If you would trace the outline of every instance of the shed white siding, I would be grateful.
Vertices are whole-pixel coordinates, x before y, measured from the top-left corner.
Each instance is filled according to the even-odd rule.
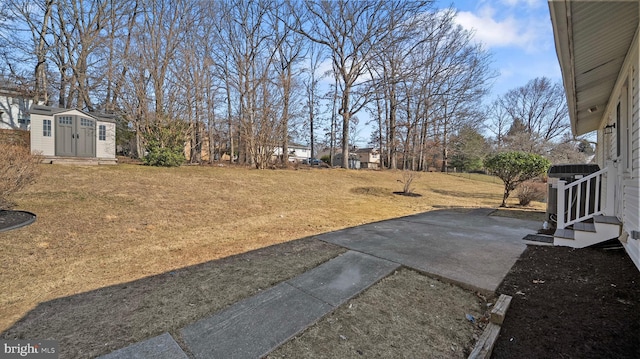
[[[39,115],[37,114],[33,114],[30,116],[31,120],[31,128],[30,132],[31,152],[34,153],[38,153],[45,156],[55,156],[55,124],[52,116]],[[51,137],[43,136],[43,128],[44,120],[49,120],[51,125]]]
[[[115,158],[115,150],[116,146],[115,142],[116,138],[116,127],[114,123],[98,121],[96,131],[96,157],[101,158]],[[106,135],[104,140],[100,140],[100,126],[105,126],[106,130]]]
[[[95,121],[95,128],[91,137],[93,144],[91,142],[85,142],[88,146],[83,154],[89,153],[97,159],[105,160],[105,163],[115,163],[116,153],[116,125],[114,121],[106,117],[97,117],[81,111],[73,109],[61,109],[42,106],[34,106],[31,110],[31,131],[30,135],[32,152],[41,154],[48,157],[62,156],[56,153],[56,121],[61,117],[66,117],[75,116],[79,120],[87,119]],[[45,121],[50,121],[50,136],[45,136],[44,125]],[[101,134],[100,130],[104,125],[104,130]],[[80,153],[78,157],[83,157]],[[92,147],[94,143],[96,148]]]

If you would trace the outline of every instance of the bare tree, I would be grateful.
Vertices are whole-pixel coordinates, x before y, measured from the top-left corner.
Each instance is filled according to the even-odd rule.
[[[277,49],[277,55],[274,61],[275,70],[278,75],[278,84],[281,90],[280,96],[282,103],[280,131],[281,129],[282,164],[286,164],[288,161],[289,124],[291,115],[290,107],[293,100],[294,77],[300,72],[295,67],[303,55],[303,38],[298,34],[291,30],[294,19],[290,16],[283,13],[284,7],[273,6],[273,15],[271,20],[274,31],[273,44]]]
[[[317,123],[319,104],[318,87],[320,74],[316,74],[323,59],[323,54],[319,47],[312,43],[309,46],[307,55],[309,62],[309,67],[305,70],[309,73],[304,85],[306,92],[306,105],[308,114],[311,152],[311,158],[316,158],[315,147],[316,143],[315,138],[315,127]]]
[[[393,30],[393,26],[388,26],[389,14],[395,14],[394,22],[401,23],[401,19],[415,15],[410,11],[415,9],[415,3],[402,1],[385,1],[349,2],[313,1],[309,0],[304,2],[300,8],[292,8],[298,19],[298,26],[294,29],[310,40],[326,47],[339,79],[341,90],[340,106],[338,112],[342,119],[342,168],[348,168],[349,148],[349,128],[352,117],[367,104],[367,96],[361,96],[356,90],[357,86],[363,84],[363,77],[366,73],[366,64],[374,54],[376,45],[380,45],[382,41]]]
[[[563,87],[560,83],[554,83],[546,77],[532,79],[523,86],[512,89],[493,102],[491,113],[491,121],[488,125],[494,133],[502,134],[505,128],[509,128],[512,136],[519,132],[520,140],[514,141],[519,143],[523,140],[532,143],[534,147],[542,147],[538,149],[532,149],[533,152],[539,153],[544,152],[540,149],[550,142],[559,140],[570,127]],[[503,145],[504,136],[500,135],[499,143]]]

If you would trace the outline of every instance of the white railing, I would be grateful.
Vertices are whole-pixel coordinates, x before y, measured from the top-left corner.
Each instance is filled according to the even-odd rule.
[[[558,181],[557,190],[557,229],[563,229],[574,224],[593,217],[597,215],[611,215],[613,210],[613,206],[615,183],[614,166],[607,166],[606,168],[575,181],[568,184],[563,180]]]

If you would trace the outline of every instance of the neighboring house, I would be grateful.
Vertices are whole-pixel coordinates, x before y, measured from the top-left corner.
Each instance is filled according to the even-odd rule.
[[[361,162],[358,155],[354,152],[350,152],[349,154],[348,165],[349,169],[360,169],[361,167]],[[343,156],[342,153],[336,153],[333,157],[333,162],[332,166],[342,166],[342,160]]]
[[[380,154],[378,149],[372,148],[362,148],[355,151],[355,152],[361,164],[361,168],[378,169],[380,165]]]
[[[32,152],[42,154],[48,162],[79,159],[93,163],[106,164],[116,164],[116,124],[114,119],[103,115],[92,114],[76,109],[55,108],[38,105],[33,105],[30,110],[31,128],[30,140]]]
[[[5,87],[0,87],[0,129],[27,130],[29,129],[29,108],[32,102],[31,98],[22,92],[17,90]]]
[[[554,244],[581,247],[609,239],[618,238],[635,264],[640,269],[640,54],[638,42],[640,10],[639,1],[550,1],[549,5],[558,58],[561,66],[564,85],[566,90],[572,129],[575,136],[597,131],[597,148],[596,161],[602,170],[570,184],[558,182],[557,230],[554,236]]]
[[[289,143],[288,146],[288,151],[289,153],[288,158],[290,162],[300,162],[303,160],[307,160],[311,158],[311,149],[309,146],[299,145],[301,144]],[[274,156],[279,157],[282,155],[283,149],[282,147],[274,147]]]

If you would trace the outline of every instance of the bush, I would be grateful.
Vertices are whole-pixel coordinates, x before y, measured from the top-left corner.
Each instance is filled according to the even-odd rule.
[[[330,156],[328,155],[323,155],[320,159],[321,161],[330,165],[331,165],[330,162]]]
[[[167,118],[160,118],[150,127],[145,135],[147,153],[143,159],[144,164],[154,166],[173,167],[180,166],[185,160],[184,149],[189,128],[187,123],[183,121]]]
[[[10,208],[14,205],[9,199],[10,196],[35,182],[40,173],[40,169],[38,166],[42,159],[40,155],[33,155],[28,147],[14,144],[0,143],[0,210]]]
[[[402,173],[402,178],[397,181],[403,184],[403,188],[402,193],[406,194],[410,194],[413,193],[413,189],[412,184],[414,180],[420,177],[420,175],[418,172],[414,171],[406,170],[404,170],[400,173]]]
[[[144,164],[152,166],[172,167],[176,167],[181,165],[185,160],[183,148],[179,147],[167,148],[169,147],[162,147],[153,142],[156,141],[150,141],[147,147],[148,149],[148,153],[143,159]]]
[[[506,207],[506,201],[511,193],[519,184],[537,177],[543,174],[547,171],[551,164],[547,159],[539,155],[530,153],[516,151],[499,153],[490,157],[485,160],[485,167],[491,172],[501,179],[504,183],[504,192],[501,207]]]
[[[543,201],[546,199],[547,185],[544,183],[536,181],[528,181],[520,184],[517,190],[517,197],[521,206],[528,206],[531,201]]]

